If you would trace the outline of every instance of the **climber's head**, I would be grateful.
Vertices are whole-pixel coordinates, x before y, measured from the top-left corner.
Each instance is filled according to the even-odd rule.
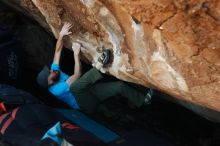
[[[48,86],[51,86],[55,84],[59,81],[60,75],[60,71],[56,70],[50,70],[50,74],[48,76]]]

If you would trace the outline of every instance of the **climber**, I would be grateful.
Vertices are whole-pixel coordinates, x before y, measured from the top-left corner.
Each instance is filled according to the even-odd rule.
[[[45,87],[48,87],[49,91],[59,99],[68,104],[71,108],[84,110],[84,112],[91,113],[96,109],[101,102],[112,96],[117,95],[121,95],[128,98],[128,100],[138,107],[142,106],[142,105],[150,103],[153,94],[153,90],[149,89],[144,93],[140,92],[121,81],[112,82],[104,83],[100,83],[94,84],[102,78],[102,74],[98,71],[101,69],[109,62],[110,52],[107,48],[104,50],[98,60],[95,67],[90,70],[81,77],[80,51],[82,47],[80,43],[72,43],[72,49],[74,53],[75,66],[74,69],[74,74],[70,77],[61,71],[59,65],[60,57],[63,46],[63,37],[71,34],[70,30],[72,26],[70,23],[65,23],[60,32],[58,40],[56,44],[56,48],[53,62],[51,66],[51,70],[49,72],[44,70],[39,74],[37,80],[39,84]],[[49,76],[45,79],[45,74],[47,74],[46,77]]]

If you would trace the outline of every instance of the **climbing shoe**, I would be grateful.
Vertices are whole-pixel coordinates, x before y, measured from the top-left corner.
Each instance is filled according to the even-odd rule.
[[[144,105],[147,105],[151,104],[153,95],[154,95],[154,93],[153,89],[149,89],[146,95],[145,94]]]
[[[104,49],[101,55],[98,59],[98,62],[104,65],[105,65],[109,62],[110,54],[110,50],[109,49],[105,49],[105,51]]]

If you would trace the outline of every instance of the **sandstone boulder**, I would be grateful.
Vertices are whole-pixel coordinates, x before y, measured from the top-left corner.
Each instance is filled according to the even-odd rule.
[[[207,117],[217,119],[220,111],[220,12],[220,0],[119,0],[2,0],[7,3],[37,20],[45,29],[52,32],[56,38],[65,20],[73,24],[72,30],[73,34],[65,40],[65,46],[70,47],[72,41],[79,42],[87,49],[83,50],[83,57],[92,64],[97,61],[97,58],[103,48],[110,48],[113,54],[111,64],[106,67],[106,72],[122,80],[136,83],[163,91],[175,97],[177,101],[189,108]],[[212,114],[211,110],[218,114]]]

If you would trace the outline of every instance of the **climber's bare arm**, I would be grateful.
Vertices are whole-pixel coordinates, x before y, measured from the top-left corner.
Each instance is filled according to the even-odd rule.
[[[72,49],[74,53],[75,66],[74,69],[74,74],[71,76],[69,78],[66,82],[67,82],[69,86],[76,80],[79,78],[80,78],[81,74],[81,65],[80,58],[80,54],[79,54],[81,49],[81,45],[77,43],[73,43],[72,45]]]
[[[58,64],[59,64],[60,60],[60,58],[63,46],[63,37],[67,35],[71,34],[70,30],[72,27],[73,26],[69,23],[64,23],[64,24],[59,34],[59,36],[56,44],[55,53],[53,61],[53,63]]]

